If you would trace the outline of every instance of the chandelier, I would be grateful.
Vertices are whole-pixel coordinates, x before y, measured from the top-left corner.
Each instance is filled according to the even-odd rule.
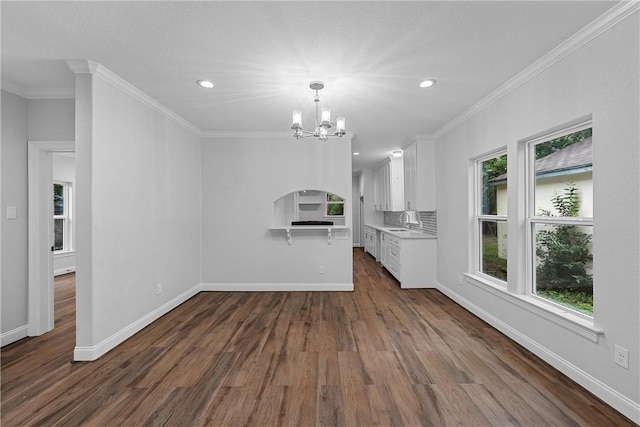
[[[341,138],[345,133],[345,117],[337,117],[336,122],[336,132],[330,135],[328,131],[332,127],[330,120],[331,110],[327,107],[322,107],[320,112],[318,91],[324,88],[324,83],[320,81],[314,81],[310,83],[310,88],[315,91],[314,101],[316,110],[315,121],[315,127],[314,131],[309,131],[302,128],[302,110],[293,110],[293,122],[291,127],[294,131],[294,137],[297,139],[311,137],[316,137],[321,141],[325,141],[330,137],[336,136]]]

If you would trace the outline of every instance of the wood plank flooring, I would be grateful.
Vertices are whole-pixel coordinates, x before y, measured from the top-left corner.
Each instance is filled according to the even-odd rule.
[[[631,422],[536,357],[435,290],[401,290],[395,280],[359,248],[354,250],[355,292],[200,293],[95,362],[72,363],[75,334],[74,275],[56,278],[56,329],[44,336],[26,339],[1,349],[1,426],[59,425],[168,426],[477,426],[632,426]]]

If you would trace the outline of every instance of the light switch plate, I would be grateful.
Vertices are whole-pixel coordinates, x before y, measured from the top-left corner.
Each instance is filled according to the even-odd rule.
[[[7,219],[17,219],[17,208],[14,206],[8,206],[6,215]]]

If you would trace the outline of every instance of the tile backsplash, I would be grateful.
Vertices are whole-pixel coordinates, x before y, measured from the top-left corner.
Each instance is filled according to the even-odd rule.
[[[409,224],[409,229],[431,235],[437,236],[437,211],[416,211],[416,220],[420,222],[422,226],[419,224]],[[404,212],[398,212],[384,211],[384,225],[388,227],[402,227],[403,225],[400,219],[400,215]]]

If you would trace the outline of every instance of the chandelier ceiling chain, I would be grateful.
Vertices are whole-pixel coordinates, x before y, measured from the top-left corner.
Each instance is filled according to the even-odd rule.
[[[302,128],[302,110],[293,110],[293,123],[291,127],[294,131],[294,137],[297,139],[311,137],[316,137],[321,141],[325,141],[330,137],[341,137],[346,134],[345,127],[345,117],[337,117],[336,122],[336,131],[333,135],[328,133],[328,129],[332,128],[330,120],[331,110],[327,107],[320,108],[319,90],[324,89],[324,83],[320,81],[311,81],[310,88],[315,91],[314,101],[316,110],[315,119],[315,126],[314,131],[309,131]]]

